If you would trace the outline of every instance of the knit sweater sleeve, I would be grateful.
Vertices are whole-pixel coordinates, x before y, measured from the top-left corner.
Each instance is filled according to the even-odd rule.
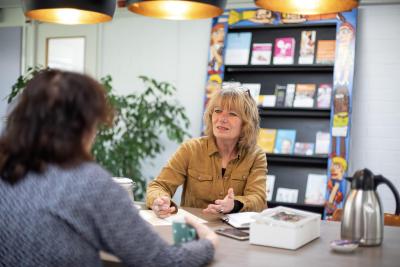
[[[120,258],[122,262],[128,266],[201,266],[210,262],[214,255],[214,249],[210,241],[206,240],[201,240],[188,243],[178,247],[169,245],[154,232],[150,225],[141,218],[137,210],[132,204],[125,191],[116,184],[111,179],[107,179],[97,186],[98,192],[95,196],[93,210],[92,214],[94,223],[101,238],[100,243],[101,249],[110,252]]]

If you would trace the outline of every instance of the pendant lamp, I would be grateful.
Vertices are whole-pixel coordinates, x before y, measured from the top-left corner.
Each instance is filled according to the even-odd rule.
[[[127,0],[127,6],[129,10],[135,13],[147,16],[163,19],[179,20],[200,19],[216,17],[222,14],[226,4],[226,0],[187,0],[185,1],[181,0]]]
[[[292,14],[312,15],[321,14],[337,13],[338,12],[348,11],[358,6],[359,4],[359,0],[254,0],[255,4],[258,6],[268,10]]]
[[[22,0],[22,6],[26,17],[36,20],[46,22],[64,24],[92,24],[110,21],[112,19],[116,6],[116,0],[39,0]]]

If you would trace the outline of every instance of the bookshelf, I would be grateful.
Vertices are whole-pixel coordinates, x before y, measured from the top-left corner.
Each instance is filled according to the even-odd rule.
[[[332,93],[331,105],[323,108],[317,107],[315,96],[313,105],[309,107],[296,105],[297,107],[273,105],[259,107],[260,121],[260,127],[267,129],[276,129],[279,136],[279,130],[289,129],[295,131],[295,141],[305,143],[316,143],[316,136],[318,132],[330,133],[329,147],[326,154],[316,154],[308,155],[289,153],[283,154],[267,153],[268,174],[276,176],[272,194],[272,200],[267,203],[270,208],[280,205],[320,213],[329,217],[336,208],[340,208],[343,203],[343,195],[346,190],[346,183],[342,179],[346,174],[346,169],[348,158],[348,147],[351,106],[351,94],[353,83],[355,36],[357,9],[348,12],[323,16],[301,16],[292,23],[282,22],[280,12],[269,12],[274,19],[268,23],[260,23],[255,20],[258,9],[243,8],[227,10],[222,16],[214,19],[213,24],[213,30],[218,25],[220,30],[222,24],[225,31],[225,37],[221,54],[226,61],[227,55],[240,55],[239,61],[231,58],[225,62],[233,62],[229,65],[221,64],[218,69],[208,70],[207,77],[206,100],[213,90],[218,90],[223,82],[237,82],[251,84],[257,84],[261,86],[260,95],[276,95],[277,85],[283,85],[294,84],[297,90],[299,84],[315,84],[315,95],[319,85],[331,85]],[[324,200],[318,204],[305,202],[308,179],[311,173],[317,176],[326,175]],[[304,36],[306,31],[314,35],[314,50],[311,63],[300,60],[300,48],[304,42]],[[242,35],[246,35],[246,42],[240,44],[239,50],[247,47],[248,64],[243,64],[243,50],[239,53],[225,52],[230,49],[226,36],[230,34],[237,39]],[[285,60],[275,61],[276,50],[280,40],[289,47],[294,45],[291,55],[293,64],[276,64]],[[297,202],[283,202],[276,198],[278,188],[298,190]],[[260,52],[254,49],[254,44],[259,45],[260,49],[271,51],[270,62],[262,64],[253,65],[252,58],[254,51],[258,57]],[[330,43],[335,43],[336,50],[330,52],[335,58],[329,62],[329,54],[326,60],[324,51],[318,51],[319,45]],[[344,107],[339,105],[339,90],[345,90],[345,94],[340,96],[344,99],[348,99]],[[331,171],[339,162],[343,168],[339,175]],[[350,30],[353,35],[351,41],[346,43],[343,33],[348,33]],[[336,189],[327,187],[328,181],[336,185]],[[248,42],[248,34],[251,34],[251,43]],[[333,203],[327,201],[335,196]],[[214,82],[214,87],[210,87],[210,81]],[[342,114],[346,115],[344,119],[339,118]],[[212,38],[210,50],[214,43]]]

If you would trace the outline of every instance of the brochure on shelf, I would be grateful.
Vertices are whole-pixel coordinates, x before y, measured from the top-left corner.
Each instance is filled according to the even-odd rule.
[[[301,33],[300,54],[298,62],[300,64],[313,64],[314,59],[315,45],[316,36],[316,32],[317,31],[314,30],[310,31],[302,31]]]
[[[283,107],[285,103],[286,87],[286,85],[282,85],[276,84],[275,86],[276,104],[277,107]]]
[[[297,142],[295,143],[294,154],[301,155],[306,155],[310,156],[314,154],[314,143],[307,143],[301,142]]]
[[[260,96],[261,84],[259,83],[242,83],[242,87],[249,90],[250,94],[256,102],[258,102],[259,94]]]
[[[319,40],[317,44],[317,48],[316,63],[319,64],[334,64],[335,60],[335,56],[336,40]]]
[[[251,65],[269,65],[271,62],[272,44],[270,43],[254,43],[252,49]]]
[[[292,37],[286,37],[282,38],[277,38],[275,39],[273,63],[276,65],[287,64],[293,64],[294,62],[295,41],[296,40]]]
[[[286,107],[292,107],[295,95],[295,84],[287,84],[286,89],[286,95],[284,105]]]
[[[277,133],[276,142],[274,150],[274,153],[281,154],[292,154],[294,150],[294,146],[296,137],[296,130],[292,129],[278,129]]]
[[[276,177],[275,175],[267,175],[266,189],[267,201],[271,201],[273,198],[273,194],[274,188]]]
[[[251,36],[252,36],[251,32],[245,32],[241,33],[229,33],[227,37],[227,47],[225,53],[225,65],[247,65],[249,61],[249,57],[251,40]]]
[[[273,153],[275,142],[277,130],[276,129],[262,128],[261,128],[259,132],[259,134],[257,142],[258,146],[263,149],[266,153]]]
[[[331,104],[332,89],[332,85],[330,84],[321,84],[318,86],[317,95],[317,108],[329,108]]]
[[[250,224],[250,244],[269,246],[294,250],[319,237],[320,233],[321,215],[318,214],[280,206],[267,209],[254,216],[255,221]]]
[[[329,152],[330,138],[330,134],[331,133],[318,131],[316,134],[315,155],[316,154],[328,154]]]
[[[319,174],[314,174],[310,173],[308,176],[306,189],[305,198],[305,203],[308,204],[322,205],[325,203],[325,199],[327,184],[327,175]]]
[[[260,95],[259,100],[260,105],[263,107],[274,107],[276,103],[276,96],[274,95]]]
[[[316,89],[316,85],[314,84],[297,84],[296,87],[295,99],[294,100],[293,107],[305,107],[312,108],[314,105],[314,98]]]
[[[276,197],[277,198],[275,198],[277,202],[296,203],[297,203],[298,199],[298,194],[299,190],[297,189],[282,188],[278,188],[277,190]]]

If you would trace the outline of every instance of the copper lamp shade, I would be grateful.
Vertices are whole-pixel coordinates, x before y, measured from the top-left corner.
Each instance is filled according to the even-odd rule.
[[[256,5],[263,8],[270,10],[284,13],[308,15],[325,14],[341,12],[348,11],[358,6],[359,4],[359,0],[254,0]]]
[[[179,0],[127,0],[127,6],[129,10],[135,13],[147,16],[163,19],[179,20],[200,19],[216,17],[222,14],[226,4],[226,0],[189,0],[185,1]]]
[[[26,17],[36,20],[46,22],[64,24],[92,24],[110,21],[113,17],[116,6],[116,0],[39,0],[22,0],[23,11],[24,11]]]

